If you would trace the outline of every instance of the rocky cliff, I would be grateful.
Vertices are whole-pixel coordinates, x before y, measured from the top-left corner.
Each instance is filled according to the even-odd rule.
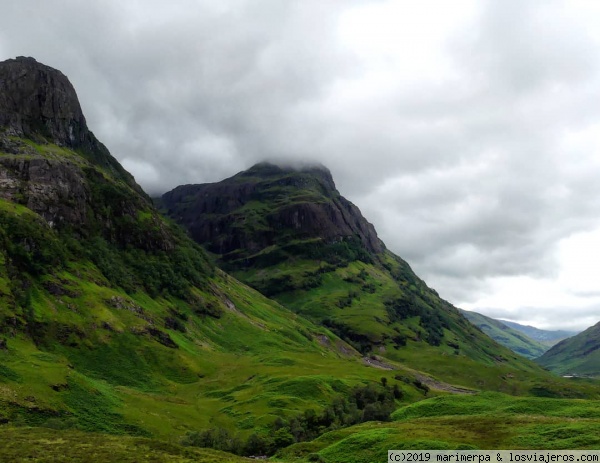
[[[89,132],[73,87],[69,81],[61,72],[39,63],[34,58],[18,57],[19,58],[4,61],[0,67],[0,126],[4,127],[10,135],[26,137],[38,137],[43,136],[59,145],[75,148],[87,145],[90,140]]]
[[[132,186],[136,186],[134,180],[110,154],[104,145],[98,141],[88,127],[75,90],[66,76],[59,71],[43,64],[30,57],[19,57],[0,62],[0,150],[6,153],[18,153],[22,147],[15,138],[25,138],[42,144],[50,143],[78,151],[91,161],[109,171]]]
[[[362,215],[358,208],[338,193],[329,170],[322,166],[292,167],[282,167],[267,163],[262,163],[219,183],[180,186],[162,196],[161,202],[168,215],[187,228],[194,239],[219,256],[226,262],[237,261],[239,265],[255,262],[254,257],[270,254],[276,259],[275,254],[295,243],[303,242],[308,253],[311,247],[329,247],[345,243],[354,244],[372,254],[381,253],[384,248],[373,227]],[[341,252],[338,245],[332,253]]]
[[[146,234],[141,230],[132,230],[131,223],[136,221],[138,212],[153,208],[150,199],[88,128],[75,91],[68,79],[62,73],[31,58],[20,57],[0,63],[0,198],[25,206],[44,218],[51,228],[72,230],[82,237],[89,237],[99,231],[109,240],[123,245],[134,244],[148,248],[171,249],[174,243],[155,214],[152,222],[157,233]]]

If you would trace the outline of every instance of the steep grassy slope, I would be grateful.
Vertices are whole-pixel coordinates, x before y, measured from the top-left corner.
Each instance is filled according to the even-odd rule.
[[[522,333],[506,325],[498,320],[491,318],[475,312],[461,310],[461,313],[472,323],[478,327],[486,334],[500,344],[529,359],[533,359],[542,355],[548,348],[540,343],[529,338]]]
[[[336,394],[335,390],[365,379],[379,380],[381,373],[363,366],[357,354],[328,331],[302,319],[209,265],[201,251],[175,228],[164,223],[151,208],[136,211],[137,222],[127,220],[128,233],[119,235],[119,226],[113,223],[111,233],[117,230],[116,242],[93,232],[75,241],[70,230],[51,228],[43,218],[25,206],[0,199],[0,219],[2,243],[0,278],[3,302],[0,306],[1,347],[0,352],[0,415],[9,422],[39,425],[53,419],[87,430],[170,436],[192,429],[216,426],[249,429],[272,420],[277,415],[318,405]],[[139,233],[154,233],[152,225],[173,244],[171,251],[140,249],[117,242]],[[300,398],[285,392],[286,381],[314,392]],[[106,181],[128,198],[133,195],[126,185]],[[38,158],[45,159],[45,151],[65,150],[49,144],[42,147]],[[30,162],[37,158],[33,153],[10,155],[11,160],[26,156]],[[78,160],[92,170],[97,168]]]
[[[52,169],[88,173],[80,179],[102,179],[100,185],[84,181],[83,186],[92,193],[84,222],[51,228],[46,219],[23,204],[0,198],[0,234],[2,245],[0,275],[3,302],[0,306],[0,419],[11,424],[46,426],[179,439],[188,431],[220,427],[244,434],[267,431],[266,425],[279,416],[295,415],[309,408],[319,409],[355,384],[378,380],[388,372],[365,364],[359,354],[324,327],[318,327],[211,266],[203,252],[176,227],[164,222],[144,199],[123,182],[114,179],[100,167],[78,156],[77,152],[51,144],[43,144],[13,137],[10,142],[23,152],[0,155],[0,165],[33,165],[44,162]],[[406,401],[420,397],[415,385],[402,384]],[[105,228],[96,216],[97,209],[111,224]],[[22,183],[27,193],[32,180]],[[95,194],[95,190],[108,191],[109,195]],[[31,195],[22,202],[31,204]]]
[[[523,390],[518,380],[523,374],[544,377],[545,373],[531,363],[496,343],[466,320],[459,312],[416,276],[407,263],[387,250],[378,238],[372,225],[365,220],[358,209],[338,193],[328,170],[322,167],[288,168],[263,163],[216,184],[180,186],[160,199],[161,208],[172,218],[187,228],[193,237],[215,255],[219,265],[241,280],[305,317],[330,329],[365,355],[377,354],[439,377],[449,382],[479,389],[492,389],[515,393]]]
[[[562,341],[554,346],[536,361],[541,365],[561,375],[577,375],[592,376],[596,377],[600,376],[600,322],[577,335]]]

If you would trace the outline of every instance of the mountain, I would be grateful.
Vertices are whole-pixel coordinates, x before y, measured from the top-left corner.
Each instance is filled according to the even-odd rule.
[[[451,383],[472,387],[490,387],[508,391],[514,388],[513,371],[535,371],[531,363],[496,343],[466,320],[455,307],[442,299],[419,278],[405,261],[388,250],[378,237],[373,226],[363,217],[359,209],[337,191],[330,172],[324,166],[281,166],[268,163],[260,163],[232,177],[216,183],[180,186],[165,194],[157,201],[164,213],[187,229],[192,237],[213,255],[218,265],[242,281],[315,323],[330,329],[364,355],[378,355],[439,377]]]
[[[301,413],[308,408],[319,408],[352,387],[388,376],[392,385],[393,374],[366,364],[359,354],[325,327],[315,325],[248,287],[215,267],[204,251],[177,226],[162,219],[149,198],[89,130],[72,85],[62,73],[27,57],[0,62],[0,424],[39,426],[179,439],[187,432],[220,427],[248,435],[255,430],[268,433],[268,426],[276,417]],[[407,398],[422,396],[415,383],[397,385]],[[397,373],[413,379],[415,375],[396,365]]]
[[[505,320],[498,320],[502,323],[514,329],[523,333],[530,338],[548,347],[548,348],[567,338],[574,336],[579,333],[577,331],[557,330],[544,330],[531,326],[518,324],[518,323]]]
[[[596,377],[600,376],[600,323],[599,323],[572,337],[563,340],[549,349],[545,354],[536,360],[536,362],[556,373],[562,375],[591,376]]]
[[[229,268],[239,268],[286,260],[287,255],[296,255],[300,252],[323,252],[328,259],[342,261],[352,252],[381,253],[384,249],[383,243],[379,240],[373,226],[364,219],[358,208],[339,194],[336,189],[330,172],[323,166],[309,166],[298,168],[284,168],[268,163],[261,163],[225,181],[213,184],[180,186],[162,196],[162,202],[169,210],[169,214],[188,229],[192,238],[201,243],[210,251],[220,256],[221,261]]]
[[[39,63],[33,58],[20,57],[2,62],[0,70],[0,127],[3,131],[0,148],[5,154],[17,154],[23,152],[23,146],[17,141],[23,139],[44,144],[49,141],[60,147],[77,150],[82,157],[100,167],[116,179],[121,180],[138,193],[143,194],[142,190],[135,182],[133,178],[110,154],[104,145],[98,141],[88,127],[73,86],[61,72]]]
[[[508,326],[504,323],[500,321],[475,312],[465,310],[461,310],[462,314],[472,323],[497,342],[517,353],[529,359],[533,359],[538,357],[544,353],[548,348],[542,344],[529,338],[521,332]]]
[[[218,450],[254,455],[270,454],[293,443],[304,443],[303,452],[312,447],[307,441],[330,429],[355,434],[352,424],[389,419],[394,409],[433,396],[495,390],[516,394],[596,398],[595,388],[557,377],[493,342],[417,278],[404,261],[386,250],[356,208],[339,196],[327,171],[320,167],[304,173],[262,165],[238,182],[268,198],[248,204],[243,188],[231,197],[202,193],[207,204],[242,204],[248,211],[238,217],[234,206],[227,227],[240,226],[239,241],[244,245],[216,261],[287,305],[268,298],[217,267],[213,259],[176,224],[163,218],[143,191],[89,130],[72,85],[63,74],[28,57],[0,62],[0,456],[9,461],[206,461],[241,461]],[[248,253],[246,246],[259,236],[268,246]],[[178,444],[216,448],[212,452],[187,449]],[[288,213],[289,222],[267,222],[270,212],[283,221]],[[216,231],[221,242],[227,232]]]

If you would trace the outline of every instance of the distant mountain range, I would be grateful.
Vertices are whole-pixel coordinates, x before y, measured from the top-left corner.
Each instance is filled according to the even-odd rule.
[[[464,316],[494,340],[521,355],[532,360],[557,374],[568,376],[585,376],[596,377],[600,376],[600,322],[580,333],[572,331],[560,330],[545,330],[500,319],[496,319],[471,311],[461,310]]]
[[[521,331],[508,325],[503,321],[491,318],[482,314],[470,311],[462,310],[463,315],[471,322],[477,326],[485,333],[497,342],[507,347],[513,351],[529,359],[534,359],[542,355],[548,348],[548,347],[526,335]]]
[[[554,330],[545,330],[527,325],[522,325],[518,323],[506,320],[499,319],[500,322],[525,334],[531,339],[536,341],[542,344],[548,348],[567,338],[577,335],[580,331]]]

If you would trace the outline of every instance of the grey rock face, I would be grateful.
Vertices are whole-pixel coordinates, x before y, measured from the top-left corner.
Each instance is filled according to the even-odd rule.
[[[89,131],[74,89],[68,79],[61,72],[39,63],[33,58],[20,57],[0,63],[0,126],[6,127],[11,135],[33,138],[43,136],[58,145],[77,148],[89,142]]]
[[[173,250],[174,242],[156,212],[151,212],[152,202],[130,175],[88,129],[75,90],[65,75],[59,71],[37,62],[34,58],[19,58],[0,62],[0,198],[23,205],[40,215],[50,227],[60,230],[67,229],[82,237],[100,234],[109,242],[149,250]],[[143,210],[149,215],[144,226],[140,225],[137,214]]]
[[[87,205],[90,195],[81,169],[71,164],[39,158],[26,159],[20,158],[0,157],[0,198],[23,204],[43,217],[51,227],[60,227],[65,224],[76,225],[83,225],[86,219],[87,211]]]
[[[372,253],[382,252],[384,247],[373,226],[362,215],[358,208],[339,194],[329,171],[322,166],[299,168],[280,167],[272,164],[261,163],[231,178],[214,184],[186,185],[180,186],[162,196],[161,201],[169,216],[189,230],[193,239],[207,247],[210,251],[226,257],[230,252],[235,259],[241,254],[250,255],[275,244],[281,245],[294,240],[319,239],[328,244],[351,238],[358,238],[365,249]],[[252,204],[262,204],[262,209],[252,210]]]
[[[114,176],[120,178],[142,195],[144,194],[133,178],[118,162],[88,128],[74,88],[66,76],[59,71],[36,61],[32,58],[20,57],[0,62],[0,152],[15,153],[20,149],[10,137],[27,138],[41,144],[51,143],[78,151],[88,160],[101,167]]]

